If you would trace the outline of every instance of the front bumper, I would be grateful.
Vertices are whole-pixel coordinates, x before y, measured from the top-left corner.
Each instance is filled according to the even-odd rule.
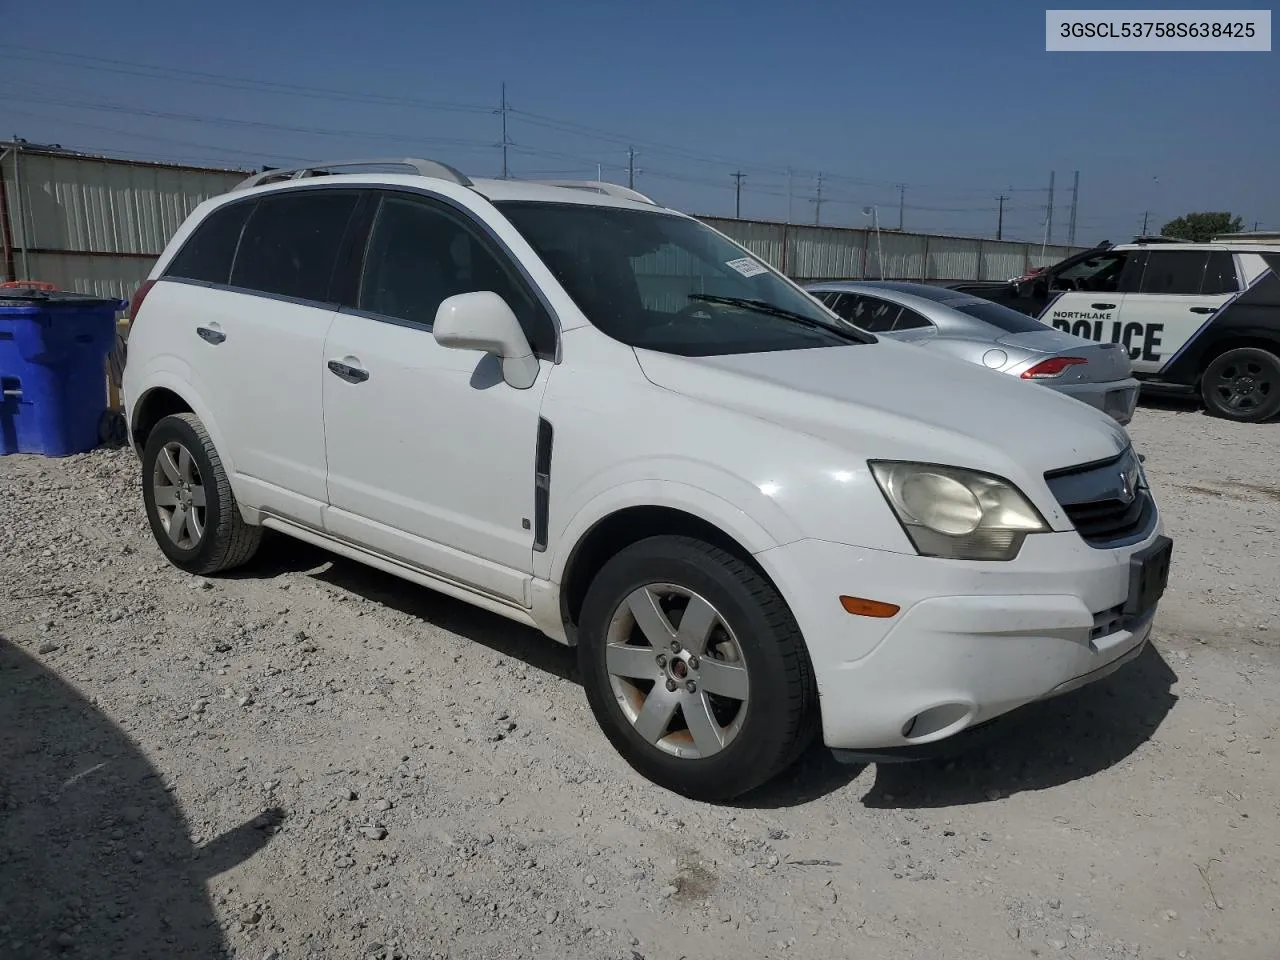
[[[1155,607],[1134,618],[1122,612],[1130,591],[1130,558],[1160,537],[1159,527],[1145,541],[1123,549],[1099,550],[1088,546],[1074,531],[1029,536],[1018,558],[1008,563],[945,561],[805,539],[758,555],[788,599],[806,640],[819,686],[824,743],[832,749],[862,751],[912,747],[944,740],[1031,702],[1055,696],[1094,681],[1139,654],[1150,634]],[[837,599],[843,594],[897,604],[901,611],[890,619],[877,619],[847,614]]]

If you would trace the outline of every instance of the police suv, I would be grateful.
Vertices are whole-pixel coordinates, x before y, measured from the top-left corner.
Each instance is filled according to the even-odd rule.
[[[1280,243],[1254,242],[1245,234],[1218,238],[1212,243],[1171,242],[1163,238],[1139,238],[1136,243],[1113,246],[1105,244],[1062,261],[1037,275],[998,285],[963,284],[958,287],[1025,312],[1058,329],[1096,341],[1122,343],[1129,351],[1134,372],[1149,392],[1200,394],[1210,413],[1232,420],[1258,422],[1280,412]]]

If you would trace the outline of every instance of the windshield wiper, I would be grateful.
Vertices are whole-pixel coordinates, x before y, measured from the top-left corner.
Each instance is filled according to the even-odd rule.
[[[789,320],[812,329],[825,331],[853,342],[864,343],[874,342],[873,338],[864,335],[852,329],[845,329],[824,323],[794,311],[779,307],[760,299],[723,296],[700,293],[693,293],[688,295],[689,300],[740,307],[761,313]]]

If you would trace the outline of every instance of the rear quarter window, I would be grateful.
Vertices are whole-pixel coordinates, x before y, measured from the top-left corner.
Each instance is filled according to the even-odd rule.
[[[163,276],[212,283],[226,284],[229,280],[232,266],[243,228],[254,206],[252,202],[229,203],[216,209],[198,225],[166,268]]]
[[[1005,333],[1014,334],[1036,332],[1045,330],[1047,326],[1038,320],[1020,312],[993,302],[982,300],[944,302],[944,305],[997,328]]]

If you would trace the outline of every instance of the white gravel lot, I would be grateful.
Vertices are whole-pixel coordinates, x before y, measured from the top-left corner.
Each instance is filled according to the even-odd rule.
[[[1280,424],[1236,426],[1190,411],[1141,408],[1132,427],[1177,546],[1172,584],[1158,618],[1156,647],[1116,675],[1076,694],[1026,710],[1016,734],[951,762],[842,768],[818,748],[785,780],[734,806],[699,805],[658,789],[632,774],[596,729],[574,676],[574,654],[501,619],[291,541],[273,541],[251,567],[221,580],[193,580],[165,564],[145,524],[134,454],[109,450],[58,461],[0,457],[0,958],[175,958],[683,958],[1185,958],[1280,958],[1280,774],[1276,740],[1280,644]]]

